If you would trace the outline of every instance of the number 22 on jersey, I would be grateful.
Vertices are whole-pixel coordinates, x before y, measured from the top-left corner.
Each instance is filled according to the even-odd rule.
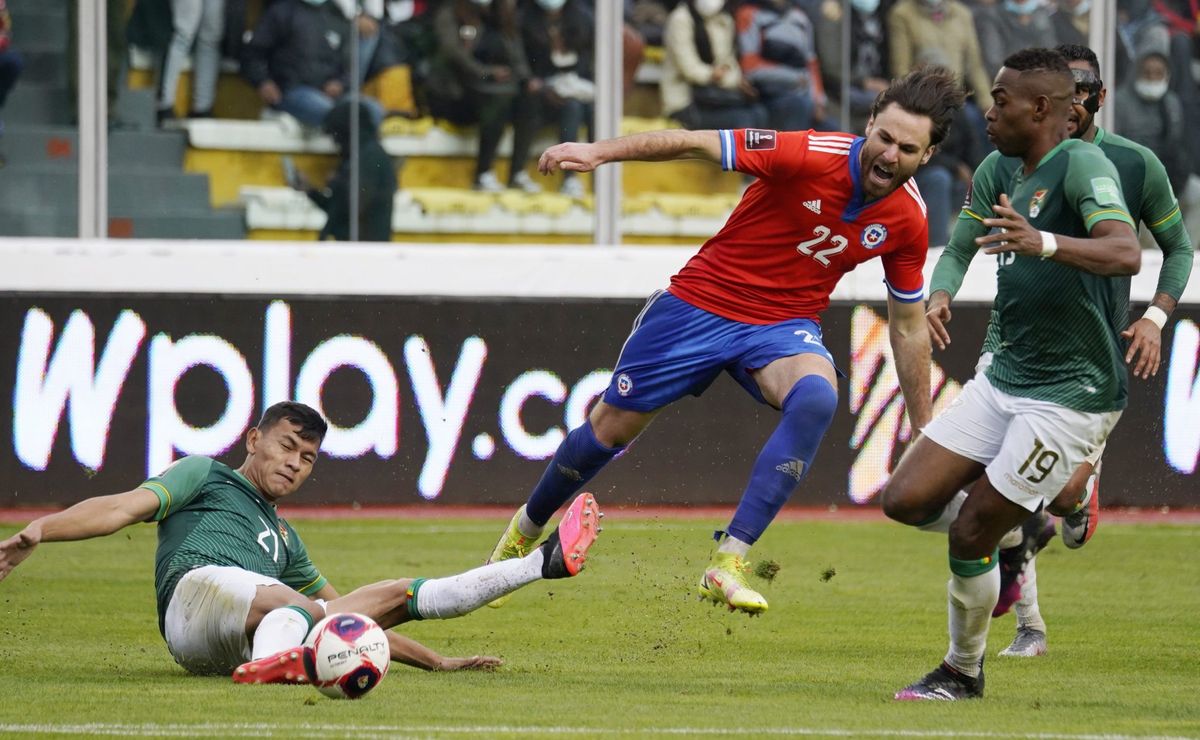
[[[826,267],[830,265],[829,257],[845,251],[848,246],[848,240],[840,235],[833,235],[831,239],[832,230],[822,224],[813,228],[814,238],[800,242],[795,249],[803,255],[810,256],[819,263]],[[827,241],[834,246],[814,251],[815,247],[822,245]]]

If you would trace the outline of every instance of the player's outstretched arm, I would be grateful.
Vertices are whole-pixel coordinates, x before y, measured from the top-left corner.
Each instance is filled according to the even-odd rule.
[[[41,542],[82,540],[111,534],[131,524],[148,520],[157,511],[159,503],[156,495],[149,490],[140,488],[129,492],[86,499],[62,511],[34,520],[21,531],[0,543],[0,581],[30,555]]]
[[[889,336],[900,386],[905,402],[909,419],[914,435],[930,421],[932,414],[930,379],[931,347],[930,332],[927,326],[924,305],[922,301],[908,303],[899,301],[889,295],[888,305],[889,321]]]
[[[626,161],[665,161],[681,159],[701,159],[716,163],[720,161],[721,153],[719,134],[715,131],[662,130],[641,133],[589,143],[568,142],[552,146],[543,153],[538,163],[539,173],[548,174],[557,171],[590,172],[604,163]]]
[[[1040,256],[1094,274],[1104,276],[1122,276],[1138,274],[1141,264],[1141,248],[1133,228],[1122,220],[1100,220],[1091,228],[1089,238],[1079,238],[1048,234],[1034,228],[1027,220],[1011,207],[1007,195],[1001,193],[998,204],[993,207],[995,217],[983,220],[985,225],[1002,231],[977,238],[976,243],[988,254],[1011,252],[1028,256]]]
[[[392,660],[429,671],[449,671],[469,669],[489,669],[502,665],[503,661],[499,658],[490,656],[446,657],[415,641],[392,630],[387,631]]]

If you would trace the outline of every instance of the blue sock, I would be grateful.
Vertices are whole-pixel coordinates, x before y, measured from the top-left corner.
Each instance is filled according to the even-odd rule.
[[[781,420],[754,464],[749,482],[727,531],[729,535],[749,544],[755,543],[802,480],[813,460],[822,438],[831,422],[837,406],[837,393],[827,380],[817,375],[808,375],[797,381],[783,402]]]
[[[526,515],[539,526],[544,526],[558,509],[575,494],[615,456],[622,451],[623,447],[606,447],[597,440],[589,422],[585,423],[570,432],[558,448],[551,462],[531,494],[526,507]]]

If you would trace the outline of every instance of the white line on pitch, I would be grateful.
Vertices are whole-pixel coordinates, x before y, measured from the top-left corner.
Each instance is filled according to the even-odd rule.
[[[128,724],[124,723],[32,724],[0,724],[0,733],[34,734],[169,736],[175,737],[214,736],[272,737],[277,736],[327,737],[332,733],[341,735],[356,734],[386,734],[395,737],[436,734],[471,735],[488,735],[505,734],[608,735],[789,736],[935,738],[978,738],[983,739],[1026,738],[1032,740],[1196,740],[1185,736],[1067,733],[1017,733],[947,730],[772,727],[726,729],[699,727],[653,727],[631,728],[513,726],[390,725],[304,724],[287,726],[271,723]]]

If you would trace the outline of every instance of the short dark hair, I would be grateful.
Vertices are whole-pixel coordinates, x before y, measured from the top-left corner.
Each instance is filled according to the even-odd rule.
[[[1076,44],[1062,44],[1053,49],[1066,58],[1068,62],[1073,61],[1084,61],[1088,63],[1097,77],[1101,76],[1099,60],[1097,56],[1093,50],[1087,46]]]
[[[1054,49],[1032,47],[1020,50],[1008,56],[1003,62],[1003,67],[1023,73],[1032,72],[1042,72],[1060,75],[1070,80],[1073,86],[1073,80],[1067,58],[1065,55]]]
[[[873,117],[893,102],[908,113],[929,117],[931,121],[930,145],[935,145],[944,140],[955,117],[965,100],[965,92],[956,75],[946,67],[935,65],[920,66],[899,79],[893,79],[887,88],[877,96],[869,114]]]
[[[299,426],[298,436],[306,440],[314,440],[320,443],[328,431],[328,424],[316,410],[304,404],[292,401],[284,401],[273,404],[266,409],[256,426],[260,431],[264,432],[272,428],[281,421],[285,420]]]

